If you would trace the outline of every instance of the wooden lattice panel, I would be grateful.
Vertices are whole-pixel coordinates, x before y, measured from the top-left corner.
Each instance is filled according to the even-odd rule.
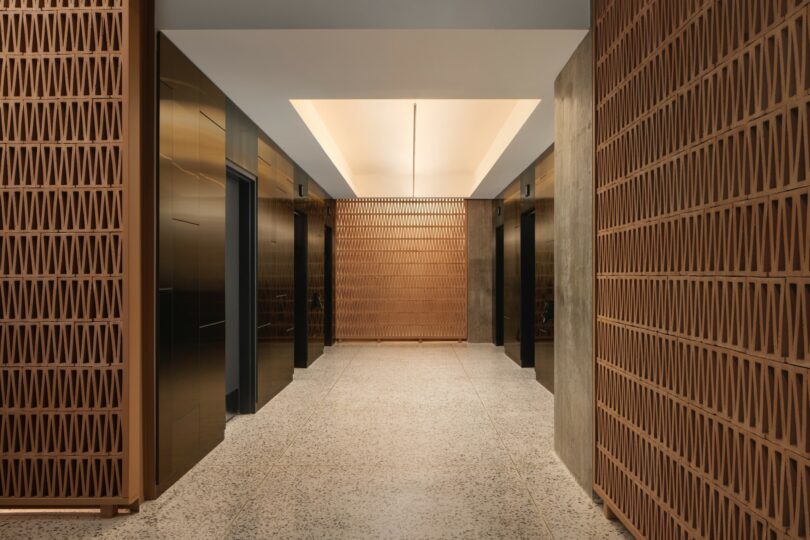
[[[336,228],[336,338],[361,340],[466,339],[467,327],[467,311],[466,202],[461,199],[358,199],[337,201]]]
[[[128,20],[127,5],[120,1],[1,0],[0,13],[0,504],[117,502],[126,496],[126,368],[124,327],[126,238],[125,231],[126,164],[125,156]]]
[[[636,536],[648,538],[810,538],[810,179],[810,8],[805,0],[598,0],[595,4],[596,194],[596,409],[595,490]]]

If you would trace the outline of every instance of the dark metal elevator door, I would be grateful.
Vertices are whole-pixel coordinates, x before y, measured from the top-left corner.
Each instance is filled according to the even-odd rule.
[[[496,228],[495,263],[495,345],[500,346],[504,345],[504,229],[502,224]]]
[[[256,219],[255,182],[229,167],[227,180],[226,243],[226,386],[226,413],[228,417],[241,413],[255,412],[255,351],[256,347],[255,318]]]
[[[226,344],[225,279],[226,192],[224,166],[219,177],[215,162],[225,162],[225,131],[198,110],[182,104],[194,103],[194,93],[182,84],[174,88],[161,83],[161,133],[178,134],[177,125],[192,126],[197,130],[189,151],[207,157],[194,163],[201,171],[189,171],[179,148],[185,140],[169,143],[162,137],[160,154],[158,242],[158,346],[156,364],[156,479],[159,491],[174,482],[224,438],[225,409],[224,402]]]
[[[307,295],[308,287],[308,267],[307,263],[308,241],[307,218],[305,214],[296,212],[294,216],[294,234],[295,318],[295,367],[306,368],[308,364],[308,301]]]
[[[275,148],[262,139],[259,143],[259,151],[263,158],[258,160],[257,205],[256,324],[257,340],[256,363],[256,409],[260,408],[292,381],[294,368],[294,269],[293,265],[294,251],[293,196],[292,166]]]
[[[328,226],[325,227],[324,248],[324,344],[328,346],[332,345],[334,341],[334,336],[333,332],[334,326],[334,296],[333,281],[334,277],[333,272],[333,229]]]
[[[534,345],[535,321],[535,212],[531,211],[521,214],[520,237],[520,353],[522,367],[533,367],[535,363],[535,349]]]

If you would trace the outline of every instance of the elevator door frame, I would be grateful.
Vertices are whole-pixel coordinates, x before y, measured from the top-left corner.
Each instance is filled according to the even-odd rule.
[[[231,287],[237,287],[237,305],[238,319],[235,336],[232,334],[230,325],[226,336],[226,346],[229,356],[233,351],[228,340],[238,338],[238,393],[237,414],[248,414],[256,412],[257,386],[257,371],[256,356],[257,342],[256,321],[257,231],[257,191],[256,178],[231,163],[227,163],[227,182],[238,182],[238,273],[235,277],[237,283],[226,282],[226,299],[227,309],[231,312],[231,304],[232,298],[228,293]],[[226,366],[230,364],[230,358],[226,357]],[[226,215],[226,222],[231,217]]]

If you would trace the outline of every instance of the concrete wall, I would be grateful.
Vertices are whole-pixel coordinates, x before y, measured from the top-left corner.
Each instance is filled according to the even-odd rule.
[[[493,312],[493,270],[494,232],[492,220],[492,204],[490,200],[471,200],[467,200],[468,274],[468,304],[467,308],[468,342],[475,343],[490,343],[493,339],[493,326],[492,322]]]
[[[583,488],[591,494],[593,481],[593,424],[594,404],[593,381],[593,324],[594,318],[593,207],[594,187],[593,164],[593,99],[592,72],[593,63],[592,40],[590,32],[578,47],[555,81],[555,244],[555,371],[554,375],[555,397],[555,450]]]

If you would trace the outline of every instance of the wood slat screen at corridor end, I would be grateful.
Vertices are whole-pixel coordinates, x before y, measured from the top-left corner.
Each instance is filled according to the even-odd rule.
[[[638,538],[806,539],[810,537],[810,213],[810,4],[805,0],[597,0],[594,5],[596,176],[595,491]]]
[[[336,204],[336,338],[342,340],[463,340],[467,337],[467,271],[466,202],[462,199],[358,199],[338,200]]]

